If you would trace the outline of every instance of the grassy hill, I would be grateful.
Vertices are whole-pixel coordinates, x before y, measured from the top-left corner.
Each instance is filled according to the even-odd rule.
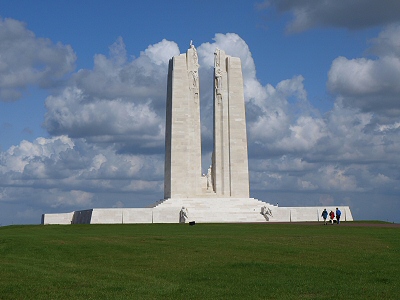
[[[400,287],[400,227],[360,226],[353,222],[352,226],[312,224],[198,224],[191,226],[184,224],[106,225],[30,226],[9,226],[0,228],[0,299],[313,299],[398,299]]]

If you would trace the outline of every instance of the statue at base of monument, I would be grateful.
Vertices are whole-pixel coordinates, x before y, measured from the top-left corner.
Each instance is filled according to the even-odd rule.
[[[269,218],[272,217],[273,217],[271,209],[266,207],[267,206],[263,206],[262,208],[261,206],[261,213],[264,217],[267,220],[265,221],[269,221]]]
[[[182,207],[180,211],[180,221],[178,222],[183,223],[185,223],[188,218],[188,212],[187,208],[183,207]]]

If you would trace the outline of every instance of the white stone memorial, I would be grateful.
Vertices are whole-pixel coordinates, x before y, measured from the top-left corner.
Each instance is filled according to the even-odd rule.
[[[202,175],[202,169],[199,78],[199,67],[197,51],[191,42],[190,47],[185,54],[181,54],[172,58],[169,63],[166,110],[164,199],[147,208],[92,209],[63,214],[43,214],[41,224],[110,223],[176,223],[195,222],[199,223],[244,222],[283,222],[320,221],[323,208],[334,211],[334,207],[280,207],[249,197],[249,175],[245,107],[241,62],[239,58],[226,55],[223,50],[217,49],[214,54],[214,130],[212,163],[205,176]],[[341,206],[342,221],[353,221],[349,206]]]
[[[224,197],[249,198],[249,185],[248,162],[247,141],[243,82],[240,59],[226,55],[224,51],[217,49],[215,53],[214,74],[214,149],[212,157],[212,164],[207,174],[206,186],[202,180],[201,161],[200,102],[198,72],[199,65],[196,48],[192,44],[187,53],[172,58],[169,65],[167,96],[166,123],[166,144],[164,194],[165,199],[183,198]]]

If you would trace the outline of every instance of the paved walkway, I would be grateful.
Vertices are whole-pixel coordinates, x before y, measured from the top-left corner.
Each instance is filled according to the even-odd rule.
[[[353,222],[351,221],[347,222],[343,221],[339,224],[333,224],[333,226],[357,227],[395,227],[400,228],[400,224],[398,223],[383,223],[363,222]],[[323,225],[323,221],[319,221],[321,222],[267,222],[264,224],[287,224],[306,225]],[[328,223],[328,225],[332,225],[330,224]]]

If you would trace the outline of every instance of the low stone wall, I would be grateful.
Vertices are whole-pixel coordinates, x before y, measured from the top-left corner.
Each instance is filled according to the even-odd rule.
[[[180,221],[180,215],[181,207],[176,207],[168,208],[170,207],[164,208],[160,208],[157,207],[153,208],[153,223],[179,223]]]
[[[42,216],[42,220],[41,224],[47,225],[58,224],[62,225],[71,224],[73,218],[74,212],[70,212],[70,213],[47,214],[43,214]]]
[[[335,212],[337,207],[327,206],[325,207],[280,207],[274,210],[273,215],[270,219],[270,222],[300,222],[319,221],[323,221],[322,215],[322,211],[327,208],[328,214],[331,210]],[[353,221],[353,219],[350,208],[349,206],[338,206],[342,213],[341,217],[341,221]]]
[[[279,207],[254,199],[229,198],[221,199],[195,199],[169,199],[154,207],[150,208],[101,208],[78,211],[61,214],[44,214],[42,217],[42,224],[128,224],[151,223],[176,223],[194,221],[197,223],[248,223],[258,222],[262,223],[267,222],[317,222],[323,220],[321,214],[324,209],[335,211],[336,207],[331,206],[323,207]],[[354,221],[349,206],[339,206],[342,213],[341,221]],[[270,215],[262,215],[261,211],[264,206],[270,210]],[[182,218],[181,210],[184,206],[188,217]]]
[[[123,212],[123,218],[122,223],[129,224],[151,223],[153,223],[153,210],[150,208],[124,208],[122,212]]]

